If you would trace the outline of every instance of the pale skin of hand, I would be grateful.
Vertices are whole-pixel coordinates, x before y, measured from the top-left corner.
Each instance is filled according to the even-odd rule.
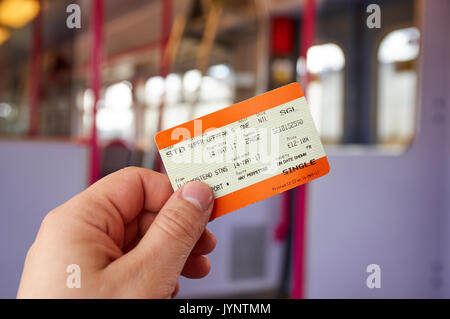
[[[213,193],[207,185],[199,182],[188,183],[174,193],[166,175],[141,168],[126,168],[104,178],[52,211],[44,218],[37,236],[27,255],[17,298],[170,298],[175,296],[179,289],[178,279],[180,275],[190,278],[202,278],[210,272],[210,263],[206,255],[215,248],[216,242],[214,235],[205,229],[210,217],[213,206]],[[65,269],[72,264],[79,265],[81,272],[81,288],[69,288],[65,282],[70,274]]]

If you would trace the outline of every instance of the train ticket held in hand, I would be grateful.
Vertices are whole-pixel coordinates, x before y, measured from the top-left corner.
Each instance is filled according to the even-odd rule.
[[[298,82],[287,85],[161,132],[156,135],[155,139],[163,162],[174,190],[193,180],[199,180],[209,185],[214,190],[215,200],[212,219],[305,183],[327,174],[330,169],[329,164],[302,90]]]

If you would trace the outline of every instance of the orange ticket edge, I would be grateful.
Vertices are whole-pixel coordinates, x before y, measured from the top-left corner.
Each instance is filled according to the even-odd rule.
[[[286,103],[304,96],[301,86],[295,82],[243,101],[196,119],[155,134],[155,140],[159,150],[160,150],[196,136],[203,134],[205,130],[209,130],[222,127],[261,112]],[[183,134],[183,136],[172,136],[173,130],[182,129],[188,130],[189,134]],[[201,130],[194,130],[194,125],[195,121],[201,121]]]
[[[286,175],[282,173],[278,175],[271,177],[257,183],[220,197],[215,199],[213,212],[210,220],[213,220],[226,214],[277,194],[298,186],[329,173],[330,169],[329,163],[326,156],[316,159],[314,165],[298,170]],[[288,181],[292,184],[287,185]],[[286,185],[283,187],[279,186]]]

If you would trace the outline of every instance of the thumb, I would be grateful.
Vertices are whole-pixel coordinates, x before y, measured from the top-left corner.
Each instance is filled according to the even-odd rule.
[[[210,218],[213,206],[213,192],[209,186],[200,182],[191,182],[186,184],[180,189],[172,195],[157,215],[143,239],[143,245],[149,245],[155,248],[155,245],[163,250],[159,254],[159,258],[166,258],[167,262],[173,262],[181,256],[187,258],[203,232]],[[184,259],[180,266],[180,272],[184,264]]]
[[[203,183],[195,181],[186,184],[172,195],[159,212],[143,238],[141,240],[135,250],[138,255],[140,260],[139,264],[147,269],[152,269],[152,271],[161,281],[162,285],[172,284],[176,285],[179,276],[192,250],[204,231],[210,218],[213,207],[214,200],[213,193],[210,187]],[[153,276],[153,280],[157,279]]]

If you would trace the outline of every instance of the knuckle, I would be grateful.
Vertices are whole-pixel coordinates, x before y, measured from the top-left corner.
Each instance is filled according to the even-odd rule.
[[[119,170],[121,173],[126,174],[131,174],[138,173],[141,169],[139,167],[133,166],[130,166],[123,168]]]
[[[43,219],[40,226],[40,229],[43,231],[47,230],[52,228],[55,223],[55,214],[52,210],[52,212],[49,212]]]
[[[25,260],[29,260],[31,259],[36,248],[35,249],[36,244],[34,241],[30,246],[26,254]]]

